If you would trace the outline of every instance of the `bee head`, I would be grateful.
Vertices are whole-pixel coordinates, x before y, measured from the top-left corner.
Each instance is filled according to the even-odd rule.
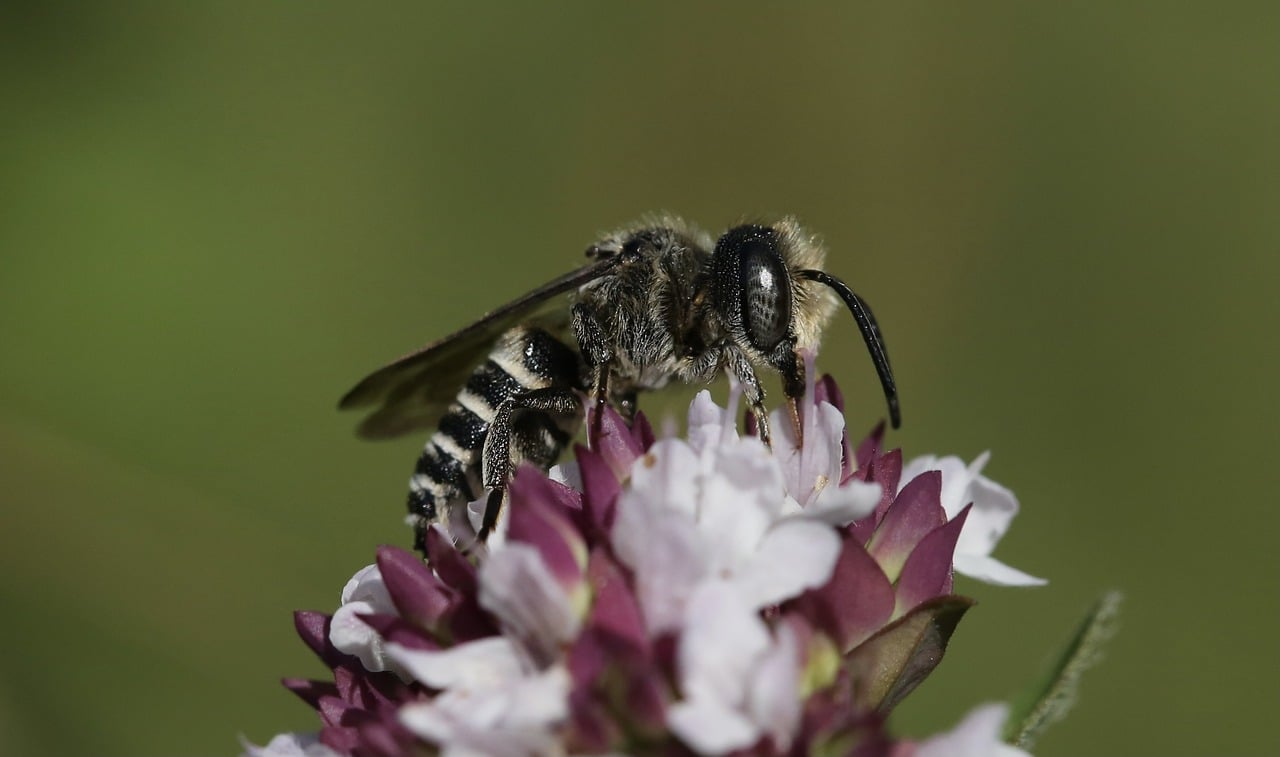
[[[769,365],[782,374],[786,395],[793,397],[803,394],[803,369],[796,357],[797,337],[796,326],[797,283],[788,264],[787,238],[777,227],[754,224],[745,224],[728,229],[717,242],[711,260],[711,270],[715,308],[734,342],[752,361]]]
[[[896,428],[900,422],[897,392],[882,337],[869,307],[843,281],[822,271],[823,249],[789,217],[771,225],[745,224],[728,229],[715,244],[711,265],[715,308],[733,341],[751,360],[771,366],[781,374],[785,394],[791,401],[804,395],[804,365],[797,355],[797,347],[816,350],[822,329],[835,307],[828,291],[840,297],[854,317],[869,350],[888,403],[892,425]]]

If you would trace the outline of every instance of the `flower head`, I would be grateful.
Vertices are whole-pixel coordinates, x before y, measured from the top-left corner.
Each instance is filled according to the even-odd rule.
[[[1013,575],[991,567],[989,552],[1012,516],[1007,492],[980,475],[981,464],[955,470],[948,457],[903,465],[898,451],[881,452],[881,430],[853,448],[845,432],[839,389],[823,378],[799,409],[803,445],[787,417],[775,416],[773,448],[737,428],[736,391],[724,409],[703,391],[690,407],[687,438],[656,439],[642,415],[630,426],[610,408],[588,422],[589,443],[550,475],[521,466],[507,488],[507,503],[488,543],[461,552],[442,526],[426,533],[427,560],[388,546],[350,581],[335,614],[298,613],[298,633],[333,671],[333,681],[285,681],[322,719],[318,742],[291,735],[259,751],[264,754],[402,754],[426,747],[447,754],[786,754],[855,749],[867,755],[928,754],[929,744],[893,743],[883,728],[886,714],[938,664],[952,631],[972,602],[952,594],[953,556],[978,555],[986,577]]]

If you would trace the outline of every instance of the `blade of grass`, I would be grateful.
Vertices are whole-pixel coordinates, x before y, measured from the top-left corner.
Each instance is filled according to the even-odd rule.
[[[1121,592],[1112,590],[1103,595],[1094,605],[1042,677],[1021,696],[1016,699],[1005,729],[1004,740],[1028,751],[1040,737],[1046,728],[1064,717],[1075,702],[1082,674],[1100,660],[1102,647],[1115,633],[1122,597]]]

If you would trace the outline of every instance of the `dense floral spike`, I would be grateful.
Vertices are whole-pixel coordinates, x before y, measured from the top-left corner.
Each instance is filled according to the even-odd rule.
[[[951,595],[953,565],[990,582],[1025,585],[1038,581],[989,557],[1018,507],[1009,492],[981,475],[985,455],[967,467],[955,458],[920,458],[904,466],[900,451],[883,451],[883,424],[854,446],[844,429],[842,394],[827,376],[811,385],[799,410],[800,436],[788,416],[775,412],[773,448],[737,430],[737,390],[721,408],[703,391],[690,406],[687,437],[657,439],[642,414],[629,427],[610,406],[588,419],[589,443],[549,475],[527,465],[516,471],[489,543],[457,548],[443,524],[424,534],[428,560],[389,546],[349,581],[335,614],[297,613],[298,634],[333,672],[333,682],[286,679],[285,685],[321,716],[318,736],[284,735],[262,748],[245,746],[250,755],[542,754],[751,755],[853,754],[877,757],[942,754],[951,745],[996,749],[1000,710],[979,710],[951,734],[920,743],[892,740],[884,717],[938,665],[956,623],[973,602]]]

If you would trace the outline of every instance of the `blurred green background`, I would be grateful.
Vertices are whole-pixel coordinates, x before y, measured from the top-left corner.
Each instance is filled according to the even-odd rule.
[[[0,4],[0,399],[0,645],[0,754],[236,754],[240,732],[261,743],[277,731],[315,728],[314,716],[276,683],[282,675],[317,675],[320,667],[292,634],[292,608],[333,609],[344,581],[383,543],[408,543],[401,521],[405,484],[421,439],[378,445],[357,442],[335,399],[367,371],[573,265],[597,232],[664,208],[718,230],[747,214],[794,212],[829,241],[829,267],[875,304],[900,380],[906,425],[890,439],[911,454],[995,452],[988,473],[1017,491],[1025,508],[997,555],[1053,583],[1036,591],[958,584],[982,603],[962,623],[944,666],[894,716],[898,732],[921,735],[950,725],[975,704],[1017,693],[1103,589],[1127,592],[1123,626],[1069,720],[1048,732],[1037,754],[1277,754],[1277,492],[1280,242],[1280,15],[1273,4],[903,4],[892,8],[753,5],[360,6],[336,3],[8,3]],[[877,383],[852,320],[837,318],[821,363],[843,379],[855,428],[868,428],[883,412]],[[678,391],[648,404],[660,416],[689,397]]]

